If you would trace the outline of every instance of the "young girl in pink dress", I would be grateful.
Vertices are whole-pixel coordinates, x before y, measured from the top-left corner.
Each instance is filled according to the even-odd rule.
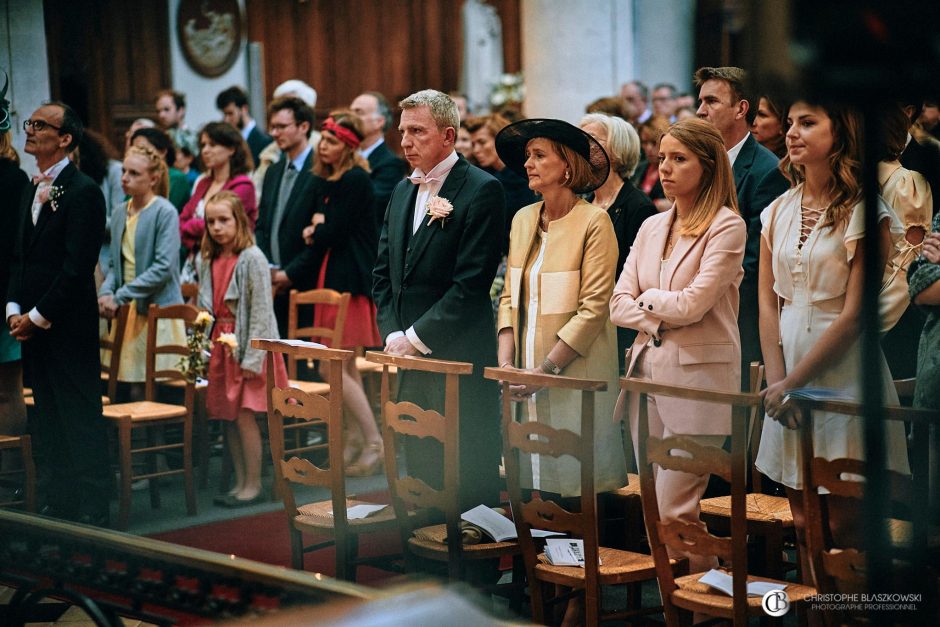
[[[273,308],[270,273],[266,257],[255,245],[243,204],[235,193],[222,191],[209,198],[205,208],[206,229],[199,258],[199,305],[214,314],[215,322],[211,336],[213,341],[208,370],[207,408],[210,418],[226,421],[225,431],[236,479],[235,485],[226,497],[220,499],[219,504],[235,507],[257,503],[262,499],[260,475],[261,463],[261,437],[255,414],[266,411],[266,353],[250,347],[251,338],[278,338],[278,333]],[[274,376],[278,387],[287,387],[287,376],[283,361],[277,358]]]

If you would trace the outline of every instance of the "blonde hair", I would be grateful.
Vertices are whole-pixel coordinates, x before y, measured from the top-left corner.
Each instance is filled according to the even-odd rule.
[[[169,177],[168,168],[165,160],[156,150],[149,146],[132,146],[125,152],[125,157],[132,155],[137,155],[148,161],[148,173],[157,175],[157,181],[153,191],[157,196],[167,197],[169,192]]]
[[[255,242],[244,207],[239,197],[231,191],[221,191],[206,200],[205,205],[206,211],[210,205],[223,204],[229,206],[236,224],[236,231],[234,251],[236,255],[256,243]],[[220,256],[223,251],[221,246],[212,239],[206,227],[201,244],[201,253],[204,259],[211,260]]]
[[[833,138],[833,144],[828,159],[831,175],[827,189],[830,203],[822,217],[822,227],[833,227],[837,224],[847,222],[855,205],[862,199],[862,164],[861,157],[862,133],[860,116],[852,109],[845,106],[828,103],[813,103],[804,99],[800,101],[814,107],[822,108],[830,120]],[[803,166],[792,163],[788,153],[780,162],[779,168],[790,182],[792,187],[805,181],[805,170]]]
[[[696,118],[688,118],[671,125],[666,134],[677,140],[697,157],[702,167],[700,185],[696,198],[681,230],[682,235],[697,237],[706,231],[721,208],[726,207],[734,212],[739,213],[732,169],[722,137],[715,127],[709,122]]]
[[[13,162],[14,164],[19,165],[20,161],[19,156],[12,144],[11,134],[8,130],[4,132],[0,133],[0,159],[5,159]]]
[[[343,151],[337,163],[333,164],[322,163],[320,150],[316,151],[312,170],[313,174],[330,181],[339,180],[344,174],[355,166],[359,166],[369,173],[370,169],[367,160],[359,154],[358,150],[351,147],[342,141]],[[333,119],[336,124],[353,132],[360,141],[364,138],[365,134],[360,118],[350,110],[346,109],[330,111],[329,117]],[[331,132],[327,129],[322,129],[323,133]]]

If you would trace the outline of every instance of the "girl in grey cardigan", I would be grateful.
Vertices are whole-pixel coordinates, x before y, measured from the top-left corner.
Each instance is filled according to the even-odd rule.
[[[133,401],[142,399],[145,370],[148,307],[152,304],[163,306],[182,303],[179,279],[178,249],[180,245],[177,210],[164,198],[168,188],[168,176],[166,162],[151,148],[132,147],[127,151],[123,164],[122,186],[129,199],[113,213],[111,220],[110,268],[99,290],[99,312],[104,317],[113,318],[119,306],[131,303],[119,364],[118,380],[132,383],[131,394]],[[162,321],[158,329],[158,344],[185,344],[185,329],[182,321]],[[174,368],[179,359],[175,356],[168,355],[158,358],[157,369]]]
[[[208,371],[207,407],[209,418],[225,421],[226,437],[236,477],[235,485],[228,495],[218,498],[216,503],[230,508],[259,503],[263,498],[260,479],[261,459],[261,437],[255,415],[267,410],[265,353],[249,346],[251,338],[278,338],[277,324],[274,316],[270,273],[266,257],[255,245],[244,208],[238,196],[224,190],[209,198],[205,208],[206,228],[197,265],[199,277],[199,305],[213,313],[215,321],[211,336],[213,342]],[[287,377],[283,359],[275,359],[275,385],[286,387]]]

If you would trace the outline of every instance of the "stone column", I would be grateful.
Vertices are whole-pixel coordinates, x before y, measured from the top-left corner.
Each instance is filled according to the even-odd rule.
[[[525,114],[530,117],[555,117],[577,123],[587,104],[599,97],[619,94],[622,83],[637,78],[647,83],[672,82],[681,91],[691,87],[694,35],[694,0],[521,0],[522,60],[526,91]]]
[[[633,0],[521,0],[522,47],[522,62],[526,88],[525,113],[526,117],[554,117],[576,123],[584,112],[585,106],[597,98],[619,93],[620,85],[633,75]]]

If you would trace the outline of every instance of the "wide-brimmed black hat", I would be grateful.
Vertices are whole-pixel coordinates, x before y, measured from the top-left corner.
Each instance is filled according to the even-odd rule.
[[[591,176],[588,184],[572,189],[576,194],[588,193],[603,185],[609,175],[610,163],[608,156],[602,146],[590,135],[569,123],[555,119],[524,119],[507,126],[498,133],[495,139],[497,153],[505,165],[522,176],[527,177],[524,165],[526,160],[525,151],[529,141],[536,138],[549,138],[568,147],[588,161]]]

